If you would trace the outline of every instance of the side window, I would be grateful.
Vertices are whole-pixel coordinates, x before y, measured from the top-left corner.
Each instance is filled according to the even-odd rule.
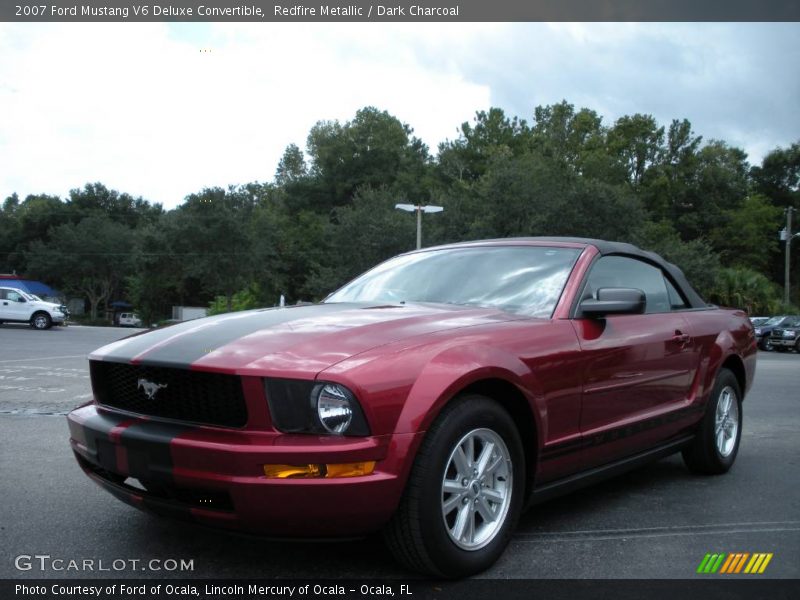
[[[669,301],[671,310],[682,310],[688,308],[688,305],[682,296],[666,276],[664,277],[668,293]]]
[[[18,292],[11,290],[9,290],[6,294],[6,299],[10,301],[19,302],[22,297]]]
[[[1,288],[0,289],[0,299],[6,299],[6,295],[7,291],[5,289]]]
[[[642,290],[646,296],[646,313],[659,313],[671,311],[671,305],[666,283],[662,271],[658,268],[636,259],[619,256],[603,256],[593,266],[588,279],[585,293],[597,298],[597,290],[604,288],[622,287]]]

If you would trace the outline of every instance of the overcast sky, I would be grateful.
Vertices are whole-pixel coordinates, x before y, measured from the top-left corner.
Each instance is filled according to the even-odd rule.
[[[497,106],[530,122],[534,106],[566,101],[597,110],[607,125],[624,114],[647,113],[666,126],[672,118],[688,118],[704,139],[719,138],[746,150],[756,164],[768,150],[800,140],[800,24],[376,24],[1,24],[0,29],[0,200],[17,191],[21,198],[34,192],[66,196],[69,190],[94,181],[172,207],[203,187],[272,180],[280,155],[290,142],[304,148],[307,133],[317,120],[349,120],[362,106],[373,105],[409,124],[434,152],[441,141],[456,138],[458,125],[473,118],[475,111]]]

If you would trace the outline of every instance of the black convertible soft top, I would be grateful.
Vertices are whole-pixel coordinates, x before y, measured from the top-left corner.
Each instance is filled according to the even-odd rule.
[[[461,244],[452,244],[452,246],[488,243],[539,242],[550,242],[579,244],[585,246],[595,246],[601,255],[617,255],[634,257],[643,260],[661,268],[668,273],[673,282],[683,294],[691,308],[705,308],[709,306],[695,290],[688,281],[680,268],[664,259],[659,255],[653,252],[645,251],[629,243],[605,241],[597,239],[573,237],[518,237],[514,238],[504,238],[465,242]]]

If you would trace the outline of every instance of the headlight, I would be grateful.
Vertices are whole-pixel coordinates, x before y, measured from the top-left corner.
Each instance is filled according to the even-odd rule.
[[[273,424],[279,430],[285,432],[363,436],[371,434],[359,403],[354,394],[346,387],[337,383],[282,379],[265,379],[265,389]]]
[[[755,334],[758,336],[762,335],[761,334],[761,328],[757,328],[759,327],[755,328]]]
[[[311,396],[316,396],[317,411],[319,420],[325,429],[331,433],[340,434],[346,431],[352,422],[354,399],[348,389],[338,384],[319,384],[314,389]]]
[[[783,333],[783,337],[786,338],[793,338],[796,336],[796,332],[791,330],[785,330]]]

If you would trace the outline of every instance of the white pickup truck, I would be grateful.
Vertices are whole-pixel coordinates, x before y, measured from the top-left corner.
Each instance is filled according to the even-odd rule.
[[[42,330],[47,329],[54,325],[62,325],[67,317],[66,308],[62,305],[44,301],[20,289],[8,287],[0,287],[0,325],[4,322],[12,322],[29,323],[33,328]]]

